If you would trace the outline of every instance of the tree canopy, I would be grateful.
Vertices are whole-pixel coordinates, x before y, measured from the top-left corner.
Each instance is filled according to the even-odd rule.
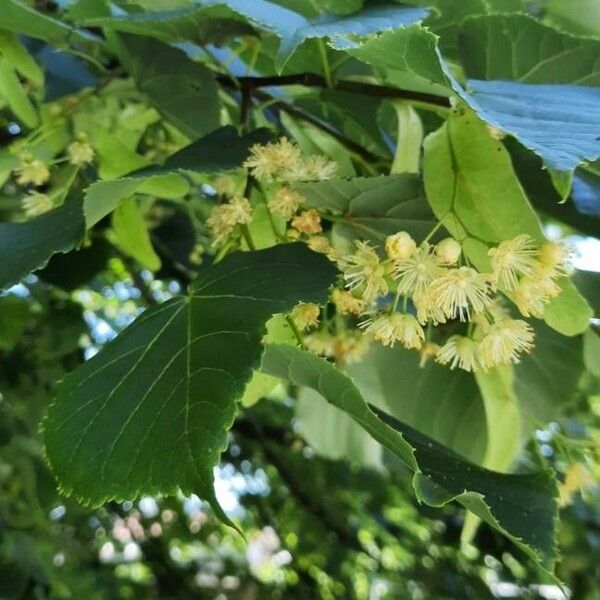
[[[470,0],[458,3],[445,0],[106,0],[0,0],[0,551],[0,598],[324,598],[596,598],[600,559],[598,453],[600,401],[598,243],[600,216],[600,18],[594,0]]]

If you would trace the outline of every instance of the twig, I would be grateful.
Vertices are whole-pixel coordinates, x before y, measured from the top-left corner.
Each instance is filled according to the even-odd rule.
[[[401,89],[395,87],[348,80],[337,80],[330,89],[372,97],[401,99],[424,103],[446,108],[451,106],[449,98],[445,96]],[[251,77],[238,77],[235,82],[230,75],[220,75],[216,78],[221,84],[227,87],[234,87],[237,81],[241,86],[256,89],[267,87],[297,85],[308,87],[329,88],[326,79],[318,74],[306,72],[302,73],[277,76]]]

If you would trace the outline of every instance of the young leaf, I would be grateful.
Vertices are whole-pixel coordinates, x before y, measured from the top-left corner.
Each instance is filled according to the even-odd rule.
[[[350,379],[325,360],[291,346],[283,345],[267,345],[262,367],[265,372],[285,379],[296,385],[301,385],[314,389],[333,405],[348,414],[388,450],[394,454],[414,472],[413,485],[418,499],[433,506],[441,506],[453,500],[457,500],[481,519],[504,534],[548,571],[552,571],[555,559],[554,539],[557,513],[555,480],[550,472],[542,471],[526,475],[501,474],[474,465],[447,448],[376,408],[371,409]]]
[[[261,358],[265,323],[274,313],[287,312],[299,301],[323,302],[337,272],[331,263],[301,243],[273,247],[264,251],[233,254],[219,263],[205,269],[191,286],[190,293],[149,309],[95,357],[64,378],[42,424],[48,461],[63,491],[88,504],[99,505],[110,499],[132,498],[145,493],[173,493],[178,489],[197,493],[210,502],[222,518],[226,519],[217,503],[212,485],[212,472],[227,441],[227,432],[235,418],[237,403]]]
[[[0,289],[4,289],[20,281],[24,276],[45,265],[54,253],[70,251],[81,239],[84,233],[84,219],[80,199],[73,198],[68,200],[61,206],[49,212],[24,223],[0,223],[0,254],[7,259],[0,262]]]
[[[452,115],[440,129],[425,138],[424,181],[428,200],[434,212],[453,236],[462,241],[468,258],[482,271],[489,270],[488,247],[524,233],[539,241],[545,240],[538,218],[531,206],[514,172],[509,155],[502,143],[491,136],[486,126],[470,111],[460,110]],[[565,335],[575,335],[584,331],[591,316],[591,309],[569,281],[565,279],[560,281],[563,291],[547,306],[544,318],[548,324]]]
[[[124,253],[134,258],[144,267],[152,271],[158,271],[161,266],[161,261],[152,247],[146,222],[135,198],[128,198],[120,203],[114,212],[112,218],[112,223],[119,246]]]
[[[192,61],[183,51],[150,38],[123,33],[119,38],[121,49],[121,59],[135,80],[140,91],[147,95],[149,99],[160,113],[190,139],[194,139],[205,134],[219,126],[219,111],[218,88],[212,72],[202,64]]]

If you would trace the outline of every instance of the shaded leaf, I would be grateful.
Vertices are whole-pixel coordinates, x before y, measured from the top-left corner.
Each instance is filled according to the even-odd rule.
[[[513,475],[496,473],[470,463],[447,448],[376,408],[371,410],[351,380],[326,361],[292,346],[268,345],[263,363],[263,370],[288,380],[294,384],[307,386],[320,393],[327,401],[348,414],[388,450],[393,453],[414,472],[413,484],[417,498],[433,506],[441,506],[452,500],[457,500],[482,519],[511,539],[548,571],[552,571],[555,558],[554,540],[556,512],[556,485],[551,472],[540,472],[528,475]]]
[[[532,429],[560,416],[562,411],[574,398],[580,378],[584,370],[582,336],[566,337],[558,334],[540,322],[534,324],[536,343],[531,353],[524,355],[520,363],[514,367],[515,378],[514,388],[523,410],[524,420]]]
[[[529,16],[512,14],[483,16],[466,20],[460,29],[459,38],[460,57],[468,78],[480,80],[503,80],[534,84],[571,84],[581,86],[600,86],[600,65],[597,59],[600,48],[600,41],[586,37],[578,38],[544,25]]]
[[[368,352],[359,362],[349,365],[346,371],[362,394],[369,402],[387,413],[476,463],[480,463],[483,459],[487,446],[486,417],[482,400],[472,374],[459,370],[453,371],[429,361],[422,369],[419,365],[420,359],[419,353],[399,347],[385,348],[378,344],[372,344]],[[398,390],[404,391],[399,396]]]
[[[0,297],[0,350],[11,350],[19,342],[20,338],[26,327],[30,312],[29,304],[26,299],[14,296]]]
[[[386,236],[401,230],[406,230],[417,239],[421,239],[427,235],[434,225],[434,218],[423,196],[423,192],[419,178],[408,173],[388,176],[365,178],[335,179],[314,183],[299,184],[294,187],[305,197],[306,206],[318,208],[343,217],[342,224],[355,230],[363,237],[368,237],[380,240]]]
[[[150,38],[123,33],[120,38],[121,52],[121,59],[134,79],[140,91],[145,94],[160,113],[183,133],[192,139],[203,135],[219,126],[219,111],[218,88],[212,71],[203,65],[190,59],[183,51]]]
[[[45,265],[51,256],[58,252],[66,252],[72,249],[81,239],[84,233],[84,219],[80,199],[73,198],[68,200],[60,207],[24,223],[0,223],[0,254],[11,259],[2,261],[0,265],[0,288],[4,289],[20,281],[24,276]]]
[[[133,498],[143,493],[174,493],[180,488],[187,493],[194,491],[210,502],[222,519],[227,520],[217,503],[212,485],[212,472],[226,443],[227,433],[235,417],[237,404],[253,371],[260,363],[265,323],[273,313],[288,312],[298,301],[323,302],[335,275],[335,268],[323,257],[312,252],[303,244],[289,244],[257,252],[237,253],[204,270],[191,286],[190,294],[149,309],[95,357],[64,378],[42,425],[48,461],[63,491],[88,504],[99,505],[109,499]]]

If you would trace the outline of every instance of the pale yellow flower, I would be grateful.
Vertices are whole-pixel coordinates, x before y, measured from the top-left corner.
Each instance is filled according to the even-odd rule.
[[[491,303],[491,298],[488,294],[490,286],[488,277],[469,267],[463,266],[458,268],[450,270],[444,275],[433,282],[429,292],[434,301],[443,311],[447,318],[458,318],[462,321],[468,320],[472,314],[480,312]]]
[[[370,341],[366,336],[360,335],[356,335],[349,333],[345,333],[340,335],[335,336],[333,343],[334,347],[333,352],[336,360],[348,364],[352,364],[360,361],[364,356],[368,350]]]
[[[370,246],[368,242],[360,241],[355,241],[356,250],[353,254],[342,257],[339,262],[347,286],[350,290],[360,294],[365,302],[369,302],[375,299],[376,296],[387,293],[388,287],[385,277],[385,267],[381,262],[375,250]]]
[[[251,147],[249,156],[244,163],[243,166],[249,169],[251,173],[255,178],[265,182],[269,182],[279,178],[284,179],[283,174],[287,172],[296,170],[299,164],[302,164],[302,158],[300,150],[295,144],[284,137],[275,142],[264,145],[257,144]]]
[[[328,256],[333,257],[334,249],[329,239],[324,235],[313,235],[308,238],[307,243],[310,249],[317,253],[324,254]]]
[[[75,141],[70,144],[67,149],[70,164],[77,165],[81,165],[91,163],[95,154],[93,149],[87,140],[87,136],[82,133],[77,136]]]
[[[252,218],[252,208],[247,198],[237,197],[226,203],[216,206],[207,220],[207,224],[211,230],[214,238],[213,245],[220,245],[234,230],[237,225],[241,225],[248,224]]]
[[[335,355],[335,338],[329,333],[325,331],[317,331],[315,332],[304,336],[303,339],[304,344],[307,350],[315,354],[330,358]]]
[[[268,207],[271,212],[282,217],[286,220],[291,219],[298,209],[304,200],[304,196],[288,187],[282,187],[277,192],[274,198],[270,199],[268,203]]]
[[[40,186],[46,183],[50,177],[50,172],[47,166],[40,160],[35,158],[28,154],[20,156],[20,166],[17,170],[17,184],[22,185],[32,184],[35,186]]]
[[[527,317],[533,316],[541,319],[547,303],[560,292],[560,287],[549,278],[531,277],[522,277],[513,293],[513,298],[521,314]]]
[[[429,360],[436,357],[441,347],[437,344],[432,342],[425,342],[420,349],[420,356],[419,367],[423,369]]]
[[[405,348],[420,348],[424,340],[424,331],[413,315],[397,313],[383,313],[374,316],[359,324],[360,328],[364,329],[365,333],[383,345],[390,347],[399,341]]]
[[[501,364],[518,363],[520,359],[519,354],[530,352],[534,345],[534,333],[532,328],[525,320],[505,319],[491,325],[480,343],[479,347],[482,365],[486,368]]]
[[[299,302],[293,309],[291,315],[292,318],[296,324],[300,329],[305,329],[317,325],[319,321],[320,307],[313,303],[309,303]]]
[[[462,249],[460,244],[452,237],[448,237],[436,244],[435,249],[435,253],[441,263],[448,266],[455,265],[458,261],[461,255]]]
[[[479,343],[468,337],[453,334],[439,350],[436,356],[436,362],[446,365],[449,365],[452,370],[458,367],[467,371],[475,371],[482,367],[479,350]]]
[[[495,248],[491,248],[488,253],[491,258],[491,262],[494,280],[505,290],[510,291],[515,289],[519,280],[519,276],[530,276],[536,262],[536,258],[538,251],[534,241],[529,235],[521,234],[510,240],[503,241]]]
[[[443,309],[436,303],[435,298],[431,293],[430,289],[426,289],[424,292],[418,293],[413,296],[413,302],[416,308],[418,321],[423,325],[430,322],[434,325],[447,322],[446,315]]]
[[[304,159],[304,168],[303,179],[307,181],[313,181],[326,180],[332,178],[335,174],[337,170],[337,163],[331,161],[326,157],[322,155],[313,155]]]
[[[291,226],[301,233],[309,235],[318,233],[322,231],[321,220],[319,213],[314,209],[309,209],[302,212],[292,220]]]
[[[585,465],[579,462],[570,464],[566,472],[564,481],[559,487],[559,506],[564,507],[571,503],[574,495],[581,490],[589,485],[593,484],[593,478]]]
[[[28,217],[35,217],[45,213],[53,209],[54,207],[54,203],[48,195],[37,192],[31,192],[23,197],[21,202],[23,210]]]
[[[398,293],[402,295],[419,295],[425,292],[427,288],[433,281],[444,273],[444,269],[440,267],[436,258],[431,250],[431,246],[427,243],[423,243],[408,260],[394,261],[393,272],[394,277],[398,282]]]
[[[416,251],[417,245],[413,238],[405,230],[386,237],[385,246],[385,250],[388,257],[393,260],[398,261],[402,261],[410,259]]]
[[[538,259],[540,266],[540,271],[550,278],[556,278],[567,274],[570,262],[573,252],[573,248],[566,244],[562,243],[549,242],[542,245],[539,249]]]
[[[342,314],[360,315],[366,308],[366,304],[364,300],[357,298],[350,292],[346,290],[342,290],[335,288],[331,294],[331,299],[335,306],[337,311]]]

